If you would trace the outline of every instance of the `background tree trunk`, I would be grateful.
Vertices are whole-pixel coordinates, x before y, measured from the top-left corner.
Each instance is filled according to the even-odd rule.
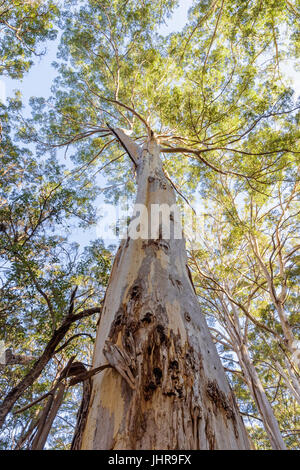
[[[204,318],[200,311],[188,266],[184,239],[175,239],[171,231],[176,223],[175,216],[170,214],[171,234],[170,240],[162,237],[163,229],[161,225],[157,237],[146,239],[133,239],[129,237],[121,244],[115,259],[105,299],[94,351],[93,368],[99,367],[108,361],[113,367],[93,377],[90,404],[82,441],[81,449],[246,449],[250,447],[246,431]],[[159,146],[152,136],[141,151],[137,164],[137,203],[146,205],[150,214],[151,204],[175,205],[175,194],[172,186],[164,174],[159,155]],[[122,146],[129,148],[123,139]]]
[[[228,308],[225,299],[223,301],[223,294],[219,294],[221,301],[223,317],[225,321],[224,327],[225,326],[227,333],[230,337],[230,342],[237,356],[246,382],[252,397],[261,416],[265,429],[270,441],[271,445],[274,450],[286,450],[286,447],[280,431],[279,425],[276,419],[271,405],[266,394],[258,374],[250,356],[248,347],[247,328],[245,328],[243,332],[240,322],[239,317],[234,304],[230,302],[231,308],[231,312]]]
[[[286,446],[282,437],[278,423],[275,417],[271,406],[255,368],[252,363],[248,350],[245,344],[240,344],[240,348],[237,352],[242,369],[250,391],[264,424],[265,429],[270,440],[271,445],[274,450],[286,450]]]

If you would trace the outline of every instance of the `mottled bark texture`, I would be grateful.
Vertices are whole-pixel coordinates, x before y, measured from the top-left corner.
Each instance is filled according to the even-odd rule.
[[[92,377],[92,388],[89,409],[81,444],[81,449],[249,449],[249,441],[233,395],[197,300],[188,267],[184,239],[175,239],[172,235],[172,226],[177,222],[171,213],[171,239],[162,238],[162,226],[156,238],[146,240],[128,238],[122,242],[115,259],[105,299],[94,351],[93,369],[109,362],[112,367]],[[151,204],[166,204],[171,207],[175,202],[175,194],[172,186],[164,174],[156,140],[152,136],[141,150],[121,131],[116,131],[123,145],[131,153],[137,163],[137,203],[146,205],[150,214]]]

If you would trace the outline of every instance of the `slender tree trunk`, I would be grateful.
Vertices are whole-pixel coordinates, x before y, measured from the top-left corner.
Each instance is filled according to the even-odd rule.
[[[252,397],[261,416],[265,429],[270,441],[271,445],[274,450],[287,450],[281,434],[280,429],[272,408],[255,367],[252,362],[247,344],[246,334],[242,332],[238,314],[234,304],[230,302],[233,315],[232,319],[226,304],[222,299],[222,296],[220,296],[221,303],[223,308],[226,331],[230,338],[232,347],[237,355],[243,372],[244,377]]]
[[[276,308],[286,343],[287,348],[292,355],[294,351],[295,337],[293,331],[289,322],[286,314],[284,310],[284,300],[286,296],[286,287],[282,285],[281,294],[279,295],[276,294],[276,290],[274,285],[274,281],[273,277],[270,273],[266,266],[259,250],[258,244],[256,239],[252,234],[250,237],[250,243],[254,254],[258,261],[261,270],[267,282],[268,290],[270,298]]]
[[[250,391],[264,424],[265,429],[270,441],[271,445],[274,450],[286,450],[286,447],[280,431],[279,426],[260,380],[256,370],[252,363],[248,350],[245,344],[241,344],[237,351],[240,363]]]
[[[184,240],[174,238],[171,228],[177,225],[176,216],[170,214],[171,238],[163,237],[163,223],[159,227],[157,235],[148,239],[128,237],[121,245],[115,259],[105,299],[94,351],[93,369],[109,361],[112,367],[93,377],[90,403],[81,445],[81,449],[246,449],[250,447],[246,431],[204,318],[201,314],[188,267]],[[151,136],[137,159],[135,146],[135,160],[137,164],[137,204],[144,204],[150,213],[152,204],[166,204],[169,208],[176,202],[173,188],[163,172],[157,142]],[[132,143],[124,134],[120,142],[128,150]],[[146,229],[140,223],[140,230]]]
[[[286,372],[283,368],[279,362],[274,358],[272,358],[277,371],[283,379],[287,387],[292,395],[298,403],[300,406],[300,390],[299,381],[296,376],[291,366],[288,361],[289,360],[285,360],[286,370]]]
[[[62,324],[54,333],[45,348],[42,354],[34,364],[30,370],[21,380],[16,386],[11,389],[0,405],[0,430],[3,425],[7,416],[11,411],[17,401],[30,386],[32,386],[35,381],[41,374],[44,369],[55,353],[57,347],[60,342],[65,336],[69,330],[71,325],[76,321],[96,313],[101,313],[101,308],[99,307],[87,309],[75,315],[68,315],[64,320]]]
[[[65,384],[61,382],[58,386],[55,396],[50,395],[44,411],[45,413],[38,427],[36,436],[33,440],[31,447],[31,450],[43,450],[50,432],[53,422],[56,417],[60,407],[63,401],[65,390]]]

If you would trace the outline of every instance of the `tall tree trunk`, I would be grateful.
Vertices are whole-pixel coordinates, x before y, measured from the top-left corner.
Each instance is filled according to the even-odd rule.
[[[204,318],[200,311],[188,266],[184,239],[176,239],[172,233],[174,227],[178,230],[177,216],[171,213],[169,217],[171,225],[171,237],[163,237],[164,225],[160,225],[156,236],[146,239],[129,237],[121,243],[112,270],[98,330],[94,353],[93,368],[99,367],[108,361],[113,367],[93,377],[90,403],[81,445],[82,449],[244,449],[250,448],[246,432],[231,390]],[[129,152],[134,151],[137,165],[137,204],[143,204],[148,210],[150,225],[152,204],[166,204],[169,208],[176,202],[173,188],[163,171],[157,141],[151,136],[140,153],[127,136],[118,131],[118,135],[124,148]],[[140,230],[146,229],[140,222]]]

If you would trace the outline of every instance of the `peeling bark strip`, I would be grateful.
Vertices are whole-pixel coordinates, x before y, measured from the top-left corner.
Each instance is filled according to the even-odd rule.
[[[249,449],[249,443],[245,429],[203,315],[201,314],[187,266],[187,259],[184,239],[175,239],[172,235],[170,239],[128,239],[121,244],[112,269],[96,340],[93,363],[93,369],[108,361],[112,367],[93,377],[90,403],[81,445],[83,449]],[[141,151],[134,149],[137,163],[137,204],[143,204],[148,208],[149,227],[151,227],[151,204],[166,204],[171,207],[175,202],[174,189],[164,175],[157,142],[152,135]],[[121,131],[117,129],[118,137],[122,137]]]

